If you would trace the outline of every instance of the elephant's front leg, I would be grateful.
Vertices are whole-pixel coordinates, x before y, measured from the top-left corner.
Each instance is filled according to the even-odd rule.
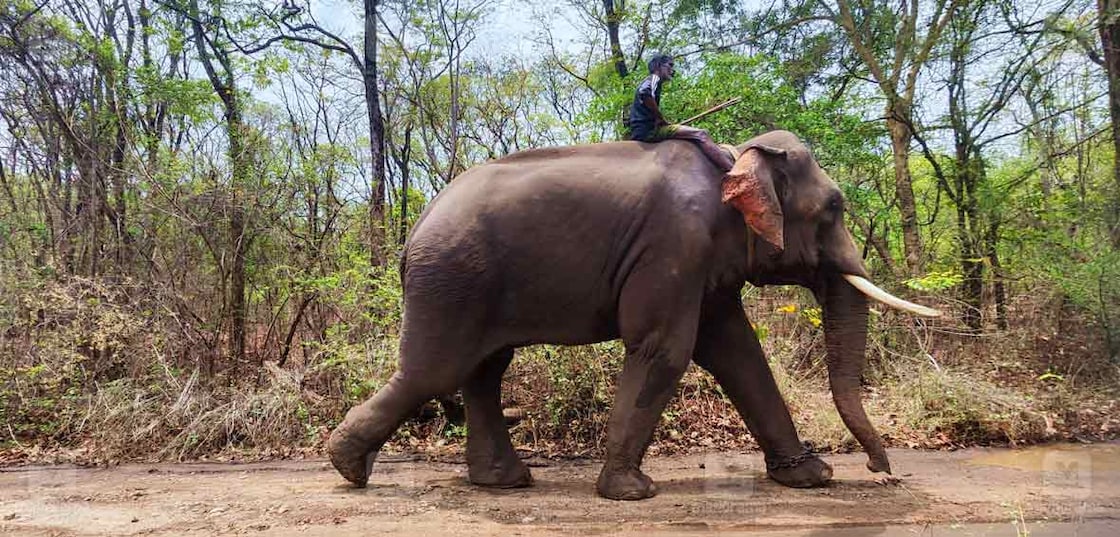
[[[656,495],[656,488],[650,478],[640,471],[641,463],[661,415],[689,362],[695,341],[701,291],[697,284],[696,289],[680,289],[681,282],[673,282],[671,276],[632,277],[620,301],[620,331],[626,347],[626,356],[608,426],[607,439],[607,460],[597,481],[598,494],[606,498],[620,500],[638,500]]]
[[[748,322],[737,291],[727,291],[704,298],[694,361],[712,374],[735,406],[765,454],[768,475],[783,485],[794,487],[810,487],[824,485],[832,476],[832,468],[820,459],[806,452],[800,441],[786,405],[777,387],[758,340]]]

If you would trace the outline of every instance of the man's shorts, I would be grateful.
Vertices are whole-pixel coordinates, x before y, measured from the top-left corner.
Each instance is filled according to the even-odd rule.
[[[658,142],[673,138],[681,126],[677,124],[667,124],[656,128],[647,135],[641,138],[640,141],[649,142]]]

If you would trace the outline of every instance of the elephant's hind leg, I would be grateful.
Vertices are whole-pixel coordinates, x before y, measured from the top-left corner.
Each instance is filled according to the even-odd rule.
[[[502,488],[513,488],[529,486],[533,481],[528,468],[518,457],[513,447],[500,405],[501,379],[513,356],[513,349],[504,349],[493,354],[477,367],[463,387],[463,394],[466,405],[468,430],[467,455],[470,482],[482,486]]]
[[[328,453],[335,468],[347,479],[359,487],[365,486],[377,453],[405,419],[412,415],[420,405],[435,397],[450,393],[463,385],[468,375],[487,355],[483,352],[461,351],[470,347],[460,344],[462,338],[450,340],[457,344],[447,343],[447,339],[427,337],[410,338],[407,333],[402,337],[400,369],[390,379],[388,383],[369,399],[350,410],[343,421],[332,433],[328,443]],[[447,349],[461,349],[456,354]]]
[[[419,388],[416,383],[398,371],[384,387],[364,402],[350,409],[342,423],[333,431],[328,441],[328,453],[332,463],[342,476],[358,487],[365,487],[375,458],[381,448],[403,421],[421,405],[436,394]]]
[[[330,457],[330,461],[344,478],[358,487],[365,487],[378,452],[385,443],[407,417],[434,394],[423,394],[400,372],[396,372],[386,385],[360,405],[350,409],[342,423],[331,433],[327,443],[327,453]]]

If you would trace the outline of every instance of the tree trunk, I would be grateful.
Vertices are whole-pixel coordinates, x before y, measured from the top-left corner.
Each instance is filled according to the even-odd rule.
[[[1008,329],[1006,293],[998,250],[999,234],[999,224],[994,215],[988,215],[991,219],[986,240],[987,257],[990,261],[993,284],[993,291],[996,309],[997,328],[1004,331]]]
[[[397,163],[401,174],[401,184],[400,215],[398,244],[402,245],[406,242],[408,231],[408,192],[410,185],[410,170],[408,164],[410,158],[412,131],[412,126],[410,125],[404,129],[404,139],[400,151],[400,158]]]
[[[232,264],[230,272],[229,304],[231,317],[230,354],[234,361],[235,370],[244,361],[246,344],[246,274],[245,265],[249,242],[247,231],[245,208],[246,197],[244,193],[251,176],[250,167],[245,138],[246,128],[243,124],[240,107],[234,93],[232,76],[227,89],[231,96],[227,101],[226,120],[229,143],[229,159],[232,170],[228,237],[232,258]]]
[[[982,327],[984,269],[986,256],[982,246],[976,189],[981,179],[982,170],[978,170],[979,162],[973,160],[959,145],[957,159],[957,178],[958,190],[961,194],[961,202],[958,207],[958,231],[959,253],[964,284],[964,301],[967,307],[963,319],[966,325],[974,331],[979,331]]]
[[[918,274],[922,269],[922,251],[915,200],[909,166],[909,153],[912,136],[910,131],[911,117],[911,109],[909,104],[896,97],[888,106],[887,115],[887,124],[891,139],[895,177],[896,197],[901,218],[905,255],[905,263],[910,274]]]
[[[449,139],[446,144],[448,149],[448,161],[447,174],[443,182],[448,185],[458,174],[461,170],[459,163],[460,155],[459,150],[461,111],[461,58],[464,45],[461,44],[462,33],[456,20],[460,15],[458,11],[458,2],[456,2],[454,11],[449,12],[445,11],[445,5],[441,1],[440,8],[441,25],[448,43],[447,56],[447,72],[450,94],[449,133]]]
[[[111,108],[116,111],[115,136],[112,153],[110,174],[113,192],[113,205],[110,212],[117,241],[115,247],[116,253],[117,271],[128,272],[128,265],[131,259],[131,238],[128,230],[126,188],[126,156],[129,146],[129,142],[127,138],[128,117],[125,106],[117,101],[117,92],[112,88],[113,104]]]
[[[856,218],[852,220],[859,225],[865,236],[865,254],[867,245],[870,245],[875,251],[891,275],[898,275],[897,268],[891,254],[889,246],[885,237],[890,236],[886,230],[881,235],[876,228],[877,222],[872,218],[868,223],[864,223],[861,219]],[[860,256],[866,260],[866,255]]]
[[[231,173],[229,208],[228,246],[232,259],[229,290],[226,298],[231,324],[228,348],[235,367],[231,379],[236,378],[238,368],[245,356],[246,287],[245,259],[249,244],[244,206],[245,200],[244,191],[251,176],[250,165],[246,145],[246,127],[243,123],[242,112],[237,96],[235,80],[228,52],[206,39],[197,0],[191,0],[189,7],[194,33],[195,46],[212,87],[222,102],[228,143],[228,156]],[[222,68],[222,73],[218,72],[211,59],[217,59]]]
[[[1101,37],[1104,63],[1108,81],[1109,103],[1114,151],[1113,173],[1114,183],[1110,202],[1111,209],[1107,214],[1111,242],[1114,249],[1120,249],[1120,0],[1098,0],[1099,16],[1099,30]]]
[[[953,6],[946,8],[944,0],[934,1],[933,16],[927,26],[925,36],[919,39],[915,31],[920,25],[919,18],[922,13],[916,0],[901,3],[886,41],[879,41],[879,36],[870,33],[869,22],[866,18],[858,22],[852,10],[852,1],[837,0],[836,23],[843,28],[856,53],[868,68],[886,99],[886,122],[891,137],[897,201],[902,222],[906,267],[912,273],[920,272],[924,262],[911,176],[909,170],[909,148],[914,132],[912,108],[920,71],[930,59],[930,53],[939,41],[941,33],[954,15]],[[874,43],[879,42],[888,43],[893,40],[893,47],[887,58],[882,58]],[[861,11],[868,6],[861,3]]]
[[[384,264],[384,232],[385,166],[384,125],[380,107],[380,97],[377,82],[377,11],[380,0],[364,0],[364,48],[363,81],[369,126],[371,169],[369,219],[371,265],[380,266]]]
[[[982,327],[984,268],[986,253],[984,246],[984,232],[980,220],[980,203],[978,191],[985,176],[984,163],[969,126],[966,75],[972,25],[967,18],[957,16],[952,25],[953,42],[949,54],[948,106],[954,141],[955,175],[958,224],[957,235],[962,274],[964,279],[964,301],[967,307],[964,316],[964,322],[972,330],[978,332]]]
[[[102,245],[100,217],[103,211],[102,204],[104,199],[100,185],[104,178],[99,176],[99,167],[96,163],[92,154],[74,155],[75,166],[78,171],[77,203],[74,212],[74,219],[78,226],[76,250],[78,250],[77,268],[76,273],[91,277],[99,276]]]
[[[615,8],[615,4],[614,0],[603,0],[605,15],[605,19],[610,47],[612,60],[619,77],[625,79],[628,75],[628,69],[621,48],[619,34],[619,25],[621,16]]]

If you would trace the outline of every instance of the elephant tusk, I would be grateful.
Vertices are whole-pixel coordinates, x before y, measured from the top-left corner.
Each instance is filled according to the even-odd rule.
[[[856,275],[848,274],[843,274],[843,278],[860,291],[869,297],[894,308],[922,316],[929,317],[938,317],[942,314],[940,311],[904,300],[893,295],[880,288],[865,278]]]

